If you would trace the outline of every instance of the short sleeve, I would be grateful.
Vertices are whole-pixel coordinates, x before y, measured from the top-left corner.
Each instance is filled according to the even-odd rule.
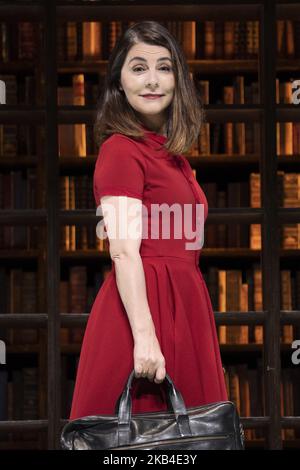
[[[143,200],[143,196],[145,177],[145,162],[144,157],[138,147],[138,145],[125,136],[119,134],[115,134],[110,137],[101,145],[95,167],[93,179],[93,187],[96,204],[100,205],[100,198],[106,195],[123,195]]]

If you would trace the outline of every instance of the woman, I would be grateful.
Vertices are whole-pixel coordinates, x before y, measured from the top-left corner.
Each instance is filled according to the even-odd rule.
[[[115,405],[133,368],[137,379],[133,381],[132,413],[162,411],[168,408],[164,379],[167,371],[181,393],[187,408],[228,399],[211,303],[206,285],[199,268],[201,245],[198,237],[193,246],[192,236],[202,220],[202,232],[208,209],[206,198],[195,178],[188,162],[183,155],[198,138],[203,116],[201,102],[190,76],[183,52],[168,30],[155,21],[142,21],[131,26],[118,41],[110,57],[104,90],[101,96],[95,131],[100,149],[94,172],[94,193],[96,205],[104,209],[104,221],[109,241],[109,251],[112,261],[112,270],[97,294],[87,323],[78,366],[70,419],[97,414],[115,414]],[[170,210],[174,205],[183,212],[185,207],[191,208],[184,227],[177,219],[177,227],[184,229],[178,238],[173,229],[175,214]],[[170,235],[163,238],[160,225],[150,209],[164,204],[163,222],[169,221]],[[119,228],[135,227],[135,233],[121,237]],[[199,215],[195,206],[202,207]]]

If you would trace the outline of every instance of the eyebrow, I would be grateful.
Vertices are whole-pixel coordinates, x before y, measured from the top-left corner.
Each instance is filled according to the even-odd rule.
[[[148,62],[147,61],[145,58],[136,56],[136,57],[131,58],[129,62],[128,61],[128,65],[131,61],[135,60],[139,60],[144,62]],[[168,57],[163,57],[161,58],[160,58],[156,61],[159,62],[164,60],[168,60],[172,62],[172,60]]]

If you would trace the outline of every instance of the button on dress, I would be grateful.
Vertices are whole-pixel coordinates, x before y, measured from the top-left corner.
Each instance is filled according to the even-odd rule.
[[[100,148],[94,171],[94,193],[96,208],[100,203],[100,198],[105,195],[118,195],[133,197],[141,200],[143,204],[143,235],[140,250],[145,276],[147,298],[161,350],[166,362],[166,370],[183,397],[186,407],[193,407],[228,399],[216,328],[210,296],[199,266],[202,244],[193,243],[197,220],[204,226],[208,211],[208,204],[204,193],[194,176],[188,160],[182,155],[173,155],[161,147],[167,138],[144,128],[145,138],[135,139],[116,133],[109,137]],[[69,420],[86,416],[100,414],[114,415],[117,401],[134,366],[133,355],[134,344],[130,324],[117,287],[114,262],[112,260],[112,269],[97,293],[87,322],[79,359]],[[134,378],[132,386],[132,413],[167,411],[166,383],[157,384],[145,378]],[[177,236],[175,227],[183,227],[183,223],[170,210],[170,234],[164,238],[162,231],[162,223],[154,222],[151,207],[165,203],[165,207],[190,208],[187,219],[190,230],[182,229],[181,236]],[[197,214],[196,203],[202,208]]]

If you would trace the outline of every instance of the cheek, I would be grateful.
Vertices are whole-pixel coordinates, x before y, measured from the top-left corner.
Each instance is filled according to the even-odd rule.
[[[131,81],[126,87],[126,93],[133,96],[139,94],[143,88],[140,83],[139,83],[136,81]]]
[[[127,72],[121,72],[121,80],[122,86],[124,90],[127,93],[132,93],[135,87],[135,81],[133,80],[132,79]]]
[[[175,78],[173,77],[169,77],[166,81],[165,85],[165,89],[168,93],[172,94],[174,92],[175,88]]]

